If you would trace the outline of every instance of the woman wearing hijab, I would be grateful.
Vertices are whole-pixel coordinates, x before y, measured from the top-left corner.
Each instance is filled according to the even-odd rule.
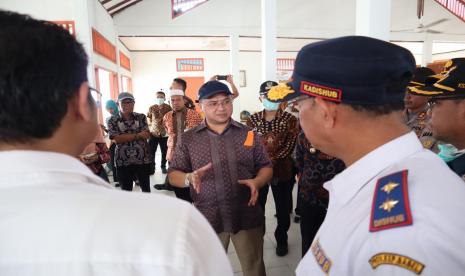
[[[113,180],[114,182],[118,182],[119,180],[117,175],[116,166],[114,165],[114,161],[116,144],[112,140],[109,148],[110,152],[110,161],[108,164],[112,171],[113,176]],[[111,100],[108,100],[105,105],[106,111],[112,115],[110,116],[114,116],[118,115],[119,111],[118,105],[115,101]],[[106,121],[106,128],[108,128],[108,120],[112,117],[108,117]],[[120,184],[115,184],[116,187]]]

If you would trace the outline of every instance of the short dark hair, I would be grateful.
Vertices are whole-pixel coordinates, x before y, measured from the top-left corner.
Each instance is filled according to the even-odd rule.
[[[163,94],[164,97],[166,97],[166,94],[162,91],[157,91],[156,94]]]
[[[174,79],[173,80],[173,81],[181,85],[182,86],[182,90],[185,91],[186,91],[187,85],[186,81],[180,78],[176,78]]]
[[[68,101],[76,95],[80,86],[87,81],[87,56],[81,44],[67,31],[58,25],[48,22],[34,19],[29,16],[7,11],[0,10],[0,134],[0,142],[7,143],[22,143],[51,137],[58,127],[66,114]]]
[[[385,115],[395,112],[402,111],[404,108],[404,104],[403,100],[398,102],[390,103],[380,105],[350,104],[346,104],[356,111],[365,113],[370,116],[375,116],[373,117]],[[398,91],[401,89],[405,90],[412,76],[411,73],[406,73],[399,77],[393,77],[386,81],[385,86],[385,91]],[[386,95],[390,95],[387,92]]]

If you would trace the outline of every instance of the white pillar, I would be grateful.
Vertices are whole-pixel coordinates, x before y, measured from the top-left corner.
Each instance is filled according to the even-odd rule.
[[[276,80],[276,75],[277,41],[277,0],[261,0],[261,28],[262,32],[261,45],[262,73],[262,81],[271,80]]]
[[[240,94],[239,79],[239,37],[237,33],[232,33],[234,34],[230,34],[229,41],[230,49],[229,53],[230,63],[230,73],[233,77],[234,82]],[[233,117],[235,121],[240,121],[241,102],[241,95],[234,100],[234,104]]]
[[[72,3],[77,39],[81,43],[82,43],[88,57],[88,66],[87,71],[89,83],[90,86],[95,87],[95,77],[93,59],[93,54],[92,33],[90,20],[93,15],[93,7],[89,1],[73,0]]]
[[[428,63],[431,63],[432,61],[432,54],[433,42],[431,38],[431,36],[426,33],[425,34],[425,38],[423,44],[422,59],[421,66],[426,67]]]
[[[356,29],[355,34],[358,35],[371,37],[387,41],[389,41],[390,37],[391,4],[391,0],[356,0]]]

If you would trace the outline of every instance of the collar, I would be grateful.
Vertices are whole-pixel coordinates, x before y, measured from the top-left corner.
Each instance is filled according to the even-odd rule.
[[[369,182],[387,168],[405,158],[424,149],[414,132],[409,132],[377,148],[366,155],[337,175],[330,181],[324,184],[324,186],[330,193],[331,198],[335,198],[337,203],[344,204],[356,195],[358,191],[364,187]]]
[[[223,132],[224,133],[232,126],[234,127],[241,128],[244,126],[233,119],[231,118],[229,123]],[[195,132],[199,132],[203,130],[209,129],[209,128],[206,122],[206,119],[204,119],[201,124],[200,124],[195,128]]]
[[[122,120],[125,120],[123,116],[123,113],[120,111],[118,114],[118,118]],[[132,119],[135,118],[135,114],[133,111],[130,115],[131,120]]]
[[[465,154],[463,154],[449,162],[447,162],[447,165],[456,173],[460,176],[464,175],[465,173]]]
[[[4,176],[11,174],[22,174],[52,172],[57,172],[77,174],[86,177],[88,181],[96,185],[108,187],[112,187],[108,183],[104,181],[90,171],[89,168],[77,159],[69,155],[55,152],[26,150],[12,150],[10,151],[0,151],[0,171],[0,175]]]

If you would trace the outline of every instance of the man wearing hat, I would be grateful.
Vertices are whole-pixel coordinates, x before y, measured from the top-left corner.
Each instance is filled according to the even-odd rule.
[[[270,184],[272,190],[275,203],[277,218],[277,224],[274,235],[277,243],[276,252],[277,256],[285,256],[288,252],[287,232],[290,226],[290,210],[292,210],[292,188],[295,181],[293,170],[293,165],[292,154],[294,150],[297,136],[299,132],[297,118],[291,114],[279,108],[280,104],[269,101],[265,96],[272,87],[279,84],[273,81],[266,81],[260,85],[260,100],[263,105],[263,110],[254,114],[248,119],[246,124],[251,127],[262,136],[266,148],[269,156],[273,163],[273,179],[260,190],[259,201],[264,211]]]
[[[417,93],[412,90],[412,88],[423,87],[428,84],[426,80],[430,79],[434,75],[434,71],[426,67],[418,67],[415,71],[412,79],[407,87],[407,88],[404,100],[405,107],[404,114],[404,119],[408,127],[413,130],[422,143],[424,147],[437,153],[438,151],[436,139],[432,135],[430,124],[430,116],[428,113],[428,107],[427,105],[428,97]]]
[[[429,104],[432,115],[432,128],[434,137],[448,144],[440,145],[441,152],[438,154],[447,164],[452,170],[465,180],[465,86],[465,62],[458,62],[456,58],[454,66],[449,67],[449,71],[446,71],[441,79],[432,85],[425,87],[420,87],[416,89],[417,93],[430,97]]]
[[[153,161],[151,157],[147,140],[150,136],[146,116],[133,111],[135,102],[133,95],[127,92],[123,92],[118,95],[118,100],[120,108],[120,113],[111,117],[108,122],[109,138],[116,142],[115,155],[115,162],[120,183],[123,190],[132,191],[133,187],[133,180],[137,178],[140,186],[143,192],[150,192],[150,175],[151,165]]]
[[[231,119],[233,109],[232,94],[227,85],[218,81],[208,81],[200,88],[198,99],[206,120],[198,126],[182,134],[182,138],[177,147],[169,169],[169,178],[172,185],[179,187],[190,187],[193,203],[208,220],[218,235],[226,251],[231,239],[235,248],[245,276],[260,275],[265,275],[265,269],[263,259],[263,246],[264,214],[262,208],[257,204],[258,192],[272,177],[272,166],[260,136],[250,128]]]
[[[296,100],[302,129],[315,148],[343,160],[348,168],[323,185],[329,192],[329,203],[327,215],[309,250],[297,268],[297,275],[461,275],[465,269],[465,263],[461,257],[465,251],[465,221],[463,217],[465,190],[462,180],[450,170],[437,155],[423,148],[415,133],[410,131],[402,120],[403,100],[405,90],[415,70],[415,59],[409,51],[397,45],[371,38],[359,36],[351,36],[327,40],[307,45],[300,50],[297,56],[290,89],[271,89],[267,97],[273,101]]]
[[[175,78],[170,92],[171,104],[173,110],[165,114],[163,121],[168,134],[168,145],[167,160],[171,163],[176,145],[181,141],[181,133],[198,125],[203,121],[199,113],[193,109],[186,107],[185,100],[184,90],[179,89]],[[173,187],[176,197],[192,203],[192,200],[188,188],[184,187],[181,188]],[[153,187],[157,189],[170,189],[167,177],[164,184],[157,184]]]

